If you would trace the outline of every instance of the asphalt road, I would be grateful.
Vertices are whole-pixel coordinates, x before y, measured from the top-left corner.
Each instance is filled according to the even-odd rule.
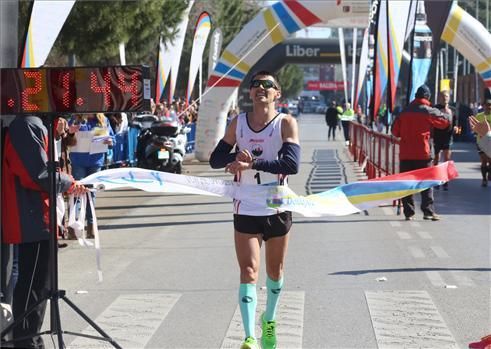
[[[477,153],[473,144],[455,143],[454,156],[460,177],[450,183],[450,191],[436,191],[436,210],[444,218],[440,222],[423,221],[421,211],[414,221],[406,222],[390,204],[351,216],[312,218],[295,215],[286,265],[285,285],[278,317],[278,348],[466,348],[467,344],[490,332],[490,188],[481,188]],[[94,320],[124,348],[238,348],[243,335],[237,304],[239,278],[233,243],[232,203],[225,198],[185,195],[160,195],[127,189],[99,193],[96,204],[101,238],[104,281],[98,284],[94,250],[85,248],[72,241],[60,252],[59,285],[67,292],[68,298]],[[300,195],[363,179],[363,174],[350,159],[343,141],[327,142],[327,129],[322,115],[307,114],[299,117],[302,158],[301,172],[290,179],[290,186]],[[61,301],[62,328],[67,331],[93,333],[79,316]],[[221,171],[211,170],[207,164],[188,160],[185,169],[188,175],[230,178]],[[65,340],[70,348],[103,348],[111,346],[99,341],[65,334]],[[264,305],[264,263],[258,287],[259,300],[258,315]]]

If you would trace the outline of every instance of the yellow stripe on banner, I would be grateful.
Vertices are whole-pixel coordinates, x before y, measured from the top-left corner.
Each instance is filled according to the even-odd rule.
[[[236,69],[237,67],[241,72],[246,73],[250,70],[250,66],[246,63],[242,61],[243,62],[237,63],[240,59],[230,52],[226,50],[222,53],[222,58],[232,65],[233,67],[236,63],[237,64]]]
[[[264,20],[270,32],[271,30],[270,36],[274,44],[276,44],[283,41],[284,37],[277,22],[270,9],[267,9],[264,13]]]
[[[442,39],[446,42],[450,44],[452,43],[454,39],[459,26],[461,22],[462,18],[464,14],[464,10],[460,7],[458,5],[454,5],[452,13],[450,14],[450,18],[446,25],[442,34]]]
[[[491,66],[491,57],[489,57],[489,58],[482,62],[477,65],[477,67],[476,67],[479,72],[483,72],[489,70],[489,69]]]
[[[358,204],[365,203],[372,201],[387,200],[393,200],[394,197],[401,197],[418,193],[423,190],[414,189],[406,190],[394,191],[378,193],[358,195],[348,197],[348,200],[354,205]]]

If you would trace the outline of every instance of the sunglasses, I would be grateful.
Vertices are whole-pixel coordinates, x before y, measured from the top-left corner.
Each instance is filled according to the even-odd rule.
[[[278,88],[273,81],[269,80],[252,80],[250,84],[250,87],[253,88],[257,88],[260,86],[261,86],[265,89],[269,89],[271,88],[278,89]]]

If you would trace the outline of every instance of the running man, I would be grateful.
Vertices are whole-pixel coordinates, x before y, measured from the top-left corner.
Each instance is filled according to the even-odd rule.
[[[294,117],[276,112],[275,103],[281,96],[281,90],[277,80],[271,72],[261,71],[253,75],[250,85],[250,97],[253,102],[253,111],[249,113],[242,113],[232,120],[226,131],[225,135],[215,148],[210,158],[211,168],[222,168],[235,175],[235,181],[245,184],[266,184],[287,185],[287,176],[298,172],[300,161],[300,151],[297,122]],[[259,348],[255,333],[255,317],[257,301],[256,287],[258,280],[260,261],[260,249],[264,240],[265,245],[267,300],[265,312],[261,315],[262,329],[261,345],[263,349],[276,348],[276,326],[275,315],[283,283],[283,269],[288,243],[288,236],[292,223],[292,212],[257,206],[252,202],[234,200],[234,234],[236,254],[240,270],[239,302],[245,334],[241,349],[254,349]],[[230,153],[235,145],[236,151]]]

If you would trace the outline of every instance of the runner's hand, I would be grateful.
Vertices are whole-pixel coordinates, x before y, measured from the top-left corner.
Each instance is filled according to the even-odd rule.
[[[241,151],[236,155],[236,161],[245,162],[251,162],[253,161],[253,157],[251,153],[246,149]]]
[[[236,174],[241,171],[249,169],[253,168],[252,167],[252,162],[253,161],[249,162],[238,161],[237,160],[233,162],[228,164],[225,168],[225,172],[228,172],[235,175]]]

